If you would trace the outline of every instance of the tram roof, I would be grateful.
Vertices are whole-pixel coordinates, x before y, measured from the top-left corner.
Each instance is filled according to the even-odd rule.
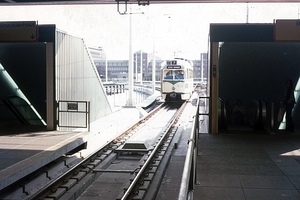
[[[173,70],[180,69],[193,69],[193,62],[190,60],[180,59],[174,58],[176,59],[166,60],[161,63],[161,69],[175,69]],[[176,63],[171,63],[172,61],[176,61]],[[178,67],[180,68],[177,68]]]

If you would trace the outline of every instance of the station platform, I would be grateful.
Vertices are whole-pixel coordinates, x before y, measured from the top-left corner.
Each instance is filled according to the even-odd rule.
[[[19,134],[12,134],[8,135],[0,136],[0,190],[19,180],[43,166],[47,164],[72,150],[81,145],[85,143],[81,133],[75,132],[68,132],[48,131],[43,132],[31,132]]]
[[[44,166],[73,150],[83,145],[86,145],[86,149],[81,150],[81,157],[85,157],[95,150],[100,148],[112,140],[119,134],[140,119],[143,115],[139,109],[135,107],[123,107],[126,103],[126,94],[124,93],[108,97],[110,102],[112,103],[112,114],[95,121],[90,124],[90,129],[89,133],[86,129],[78,129],[71,131],[51,131],[43,130],[46,128],[27,126],[1,126],[0,133],[0,190],[23,178],[27,175]]]
[[[300,200],[300,132],[289,132],[279,131],[274,134],[270,134],[256,131],[242,130],[231,132],[221,133],[217,135],[201,134],[199,136],[197,163],[197,183],[195,187],[194,199],[213,200],[211,199],[250,200],[265,200],[270,199],[277,200],[281,199]]]
[[[217,135],[213,135],[205,133],[200,133],[198,142],[197,169],[196,185],[194,186],[194,200],[212,200],[216,199],[247,200],[283,199],[296,200],[300,200],[300,132],[279,132],[272,134],[265,132],[250,131],[247,129],[239,129],[232,131],[228,130]],[[91,128],[90,132],[77,130],[78,131],[37,131],[19,134],[16,133],[0,135],[0,190],[16,180],[21,178],[35,169],[47,164],[76,147],[87,142],[89,148],[83,151],[83,155],[89,153],[93,149],[97,149],[104,145],[122,131],[141,118],[141,112],[135,107],[129,107],[115,106],[114,111],[111,115],[102,118],[91,124]],[[178,184],[181,179],[177,169],[185,159],[183,151],[178,148],[174,153],[166,170],[166,177],[156,200],[165,199],[166,195],[171,199],[175,199],[179,189]],[[186,144],[188,138],[182,138],[181,142]],[[174,198],[170,198],[170,194],[174,194]],[[115,105],[121,105],[120,101]]]
[[[0,190],[6,187],[16,181],[22,178],[41,167],[46,165],[76,148],[87,143],[87,149],[82,150],[82,156],[84,156],[106,144],[113,139],[123,130],[124,130],[137,121],[140,117],[140,112],[135,108],[124,108],[114,112],[110,115],[102,118],[92,123],[90,128],[90,132],[84,131],[40,131],[17,134],[17,133],[1,135],[0,138]]]

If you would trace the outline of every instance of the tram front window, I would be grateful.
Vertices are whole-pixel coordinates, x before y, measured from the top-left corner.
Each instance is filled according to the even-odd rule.
[[[169,80],[180,79],[184,79],[184,71],[182,70],[169,70],[167,71],[168,70],[164,71],[164,79]]]
[[[164,75],[164,79],[171,80],[169,79],[173,79],[173,71],[169,70],[170,71],[164,71],[165,77]]]
[[[184,79],[184,71],[182,70],[176,70],[175,72],[176,76],[175,74],[175,79]]]

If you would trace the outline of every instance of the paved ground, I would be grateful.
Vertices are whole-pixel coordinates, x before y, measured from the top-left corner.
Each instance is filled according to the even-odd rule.
[[[216,135],[200,134],[198,151],[197,170],[197,184],[195,188],[194,199],[199,200],[222,200],[226,199],[235,200],[241,200],[245,199],[250,200],[275,200],[279,199],[300,200],[300,195],[299,191],[300,187],[300,133],[289,133],[283,132],[272,135],[266,134],[259,134],[255,132],[247,132],[247,134],[242,132],[239,134],[222,134]]]

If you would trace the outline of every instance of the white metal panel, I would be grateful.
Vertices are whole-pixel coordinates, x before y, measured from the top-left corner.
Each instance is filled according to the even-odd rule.
[[[89,53],[88,48],[84,43],[83,39],[72,36],[62,32],[56,31],[56,84],[57,92],[56,97],[57,101],[89,101],[91,109],[90,114],[91,123],[96,120],[111,113],[112,111],[110,106],[98,73],[93,61]],[[74,115],[70,115],[63,118],[68,122],[62,122],[65,124],[82,124],[82,119],[77,117]]]

